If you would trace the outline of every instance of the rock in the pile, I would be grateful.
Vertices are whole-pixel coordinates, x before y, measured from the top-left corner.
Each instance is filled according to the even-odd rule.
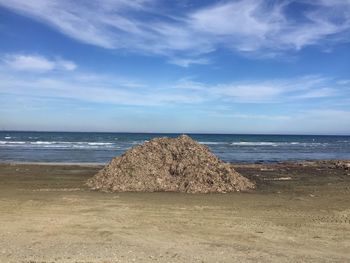
[[[122,155],[115,158],[92,178],[87,182],[88,186],[95,190],[118,192],[133,191],[149,192],[166,191],[194,193],[211,193],[216,192],[221,193],[250,190],[255,188],[255,184],[235,171],[230,164],[219,160],[215,155],[211,153],[207,147],[198,143],[185,134],[176,138],[157,138],[138,146],[132,148]]]

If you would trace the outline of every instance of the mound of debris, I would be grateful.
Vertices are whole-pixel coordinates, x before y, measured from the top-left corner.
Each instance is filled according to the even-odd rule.
[[[175,138],[157,138],[138,146],[132,148],[122,155],[113,159],[110,163],[87,182],[88,186],[95,190],[118,192],[134,191],[151,192],[168,191],[194,193],[210,193],[215,192],[222,193],[238,191],[244,191],[255,188],[255,184],[235,171],[229,163],[225,163],[212,154],[207,147],[200,144],[195,141],[188,136],[184,135]]]
[[[334,168],[346,170],[350,170],[350,160],[340,160],[336,161],[331,161],[331,164],[333,167]]]

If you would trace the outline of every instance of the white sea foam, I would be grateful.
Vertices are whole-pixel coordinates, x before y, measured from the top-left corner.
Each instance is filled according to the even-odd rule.
[[[217,142],[203,141],[199,141],[200,144],[211,145],[225,145],[242,146],[276,146],[284,144],[285,143],[269,142],[230,142]]]
[[[30,142],[30,144],[36,144],[41,145],[39,144],[47,145],[54,144],[57,142],[50,141],[52,142],[46,141],[38,141],[34,142]]]
[[[74,144],[76,145],[71,145],[72,148],[87,149],[98,149],[103,148],[101,149],[110,148],[120,148],[120,147],[112,145],[78,145]]]
[[[64,145],[43,145],[40,147],[47,148],[70,148],[70,146]]]
[[[24,144],[27,142],[23,141],[0,141],[0,144],[10,144],[8,145],[15,144]]]
[[[52,145],[56,144],[65,145],[85,145],[96,146],[113,145],[113,143],[105,142],[80,142],[62,141],[37,141],[33,142],[30,142],[30,144],[35,145]]]
[[[199,141],[200,144],[211,145],[225,144],[228,142],[213,142],[203,141]]]
[[[21,146],[21,147],[44,148],[48,149],[51,148],[84,148],[88,149],[105,148],[120,148],[120,147],[110,142],[83,142],[61,141],[13,141],[4,140],[0,141],[0,146],[13,147],[17,146],[17,147]]]
[[[95,142],[89,142],[91,143],[88,143],[88,145],[95,146],[112,145],[113,145],[113,143],[109,143]]]
[[[329,144],[325,143],[319,143],[311,142],[313,143],[303,142],[232,142],[231,145],[236,146],[271,146],[275,147],[280,146],[301,146],[305,147],[310,146],[312,147],[317,146],[326,146]]]
[[[17,146],[30,147],[41,148],[39,147],[48,148],[82,148],[90,149],[102,148],[115,148],[126,147],[130,145],[134,145],[141,144],[149,140],[137,140],[130,142],[122,142],[118,143],[114,142],[99,142],[77,141],[78,142],[70,141],[14,141],[4,140],[0,142],[0,146]],[[208,145],[212,145],[213,148],[216,145],[228,146],[247,147],[276,147],[280,146],[291,147],[317,147],[322,146],[324,147],[328,145],[328,143],[311,142],[272,142],[260,141],[256,142],[252,141],[231,142],[219,141],[199,141],[200,144]]]
[[[6,135],[5,139],[11,139],[13,137],[7,136]]]
[[[278,146],[278,144],[274,142],[232,142],[231,145],[244,146]]]
[[[97,149],[102,148],[101,146],[97,145],[72,145],[72,148],[83,149]],[[111,146],[104,146],[106,147],[102,147],[104,148],[108,148]]]

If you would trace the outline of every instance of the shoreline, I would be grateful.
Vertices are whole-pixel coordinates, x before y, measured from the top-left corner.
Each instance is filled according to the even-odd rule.
[[[1,162],[0,160],[0,165],[33,165],[52,166],[79,166],[88,167],[103,166],[107,164],[109,162],[104,163],[92,162],[52,162],[16,162],[18,161],[10,162]]]
[[[238,165],[265,165],[298,164],[319,164],[339,162],[349,162],[350,164],[350,159],[307,159],[303,160],[285,160],[277,161],[255,162],[227,162],[233,166]],[[90,167],[99,166],[103,166],[107,165],[110,161],[106,162],[45,162],[43,161],[37,162],[15,161],[0,161],[0,165],[43,165],[48,166],[52,165],[53,166],[86,166]]]

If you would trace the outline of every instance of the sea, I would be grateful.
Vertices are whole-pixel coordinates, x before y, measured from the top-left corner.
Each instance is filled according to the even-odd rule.
[[[175,137],[180,134],[142,133],[104,133],[82,132],[34,132],[0,131],[0,162],[41,162],[64,163],[107,163],[114,157],[122,154],[129,149],[157,137]],[[350,136],[292,135],[256,135],[234,134],[187,134],[200,143],[209,147],[211,151],[224,161],[238,163],[264,163],[307,160],[350,159]]]

